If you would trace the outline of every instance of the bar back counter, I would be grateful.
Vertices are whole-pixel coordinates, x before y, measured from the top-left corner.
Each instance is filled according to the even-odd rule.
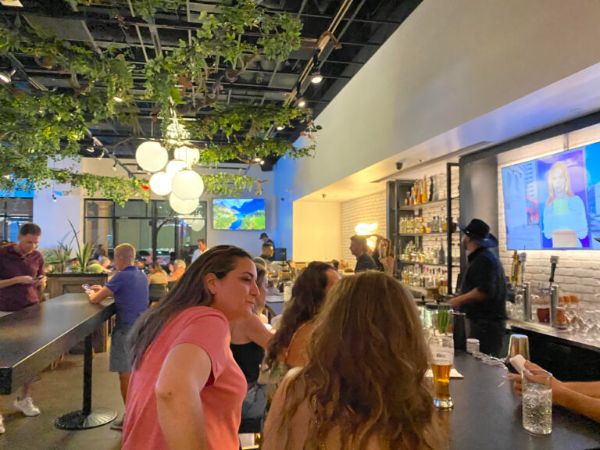
[[[62,354],[67,352],[81,341],[85,339],[83,409],[57,419],[56,424],[58,428],[73,429],[88,428],[110,422],[117,416],[113,411],[97,411],[93,413],[91,409],[92,351],[92,333],[100,327],[114,314],[114,301],[110,299],[96,305],[90,303],[84,293],[79,294],[64,294],[46,302],[0,317],[0,395],[9,395],[28,382],[32,380]]]

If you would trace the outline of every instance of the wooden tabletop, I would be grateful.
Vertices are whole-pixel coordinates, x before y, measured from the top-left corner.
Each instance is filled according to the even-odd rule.
[[[96,305],[89,303],[86,295],[82,293],[62,295],[37,305],[0,317],[0,394],[10,394],[26,382],[30,381],[60,355],[67,352],[90,334],[114,314],[114,301],[110,299]]]
[[[521,398],[512,392],[512,387],[508,381],[499,386],[504,381],[503,377],[507,372],[501,368],[486,365],[466,353],[458,352],[455,356],[455,366],[464,375],[464,379],[457,380],[452,379],[450,385],[451,394],[455,405],[453,410],[447,413],[450,423],[451,449],[461,450],[470,449],[501,450],[555,450],[562,449],[579,450],[600,448],[600,425],[583,417],[556,406],[553,409],[553,432],[547,436],[534,436],[523,429],[521,422]]]

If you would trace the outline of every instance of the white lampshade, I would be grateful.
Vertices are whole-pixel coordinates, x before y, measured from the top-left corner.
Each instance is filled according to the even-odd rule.
[[[174,178],[175,174],[185,169],[187,166],[186,162],[179,160],[172,160],[168,162],[168,163],[165,170],[167,174],[170,178]]]
[[[199,204],[199,198],[189,200],[185,200],[178,197],[172,192],[169,197],[169,204],[174,211],[180,214],[190,214],[194,212],[198,208]]]
[[[189,168],[195,164],[199,161],[199,151],[198,149],[185,146],[175,148],[174,153],[174,157],[176,160],[185,161]]]
[[[138,164],[142,169],[151,172],[157,172],[164,168],[168,160],[168,152],[159,142],[153,141],[146,141],[137,148],[135,157]]]
[[[193,219],[187,222],[192,230],[197,232],[202,231],[203,228],[204,230],[205,224],[205,219]]]
[[[157,172],[152,175],[149,181],[150,188],[155,194],[163,196],[169,194],[171,191],[172,178],[165,172],[161,171],[162,172]]]
[[[184,200],[198,199],[202,194],[204,190],[204,184],[200,175],[192,170],[183,170],[183,171],[176,173],[172,180],[172,191],[177,197]]]

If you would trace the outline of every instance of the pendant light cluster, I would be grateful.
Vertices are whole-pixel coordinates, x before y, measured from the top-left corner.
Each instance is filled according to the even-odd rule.
[[[169,196],[169,204],[174,211],[180,214],[191,214],[198,208],[200,197],[204,191],[204,183],[201,176],[191,168],[199,162],[199,149],[186,146],[181,146],[174,149],[174,159],[169,161],[169,154],[166,148],[158,141],[148,141],[141,144],[136,151],[136,161],[142,169],[153,173],[149,181],[150,189],[156,194],[162,196]]]

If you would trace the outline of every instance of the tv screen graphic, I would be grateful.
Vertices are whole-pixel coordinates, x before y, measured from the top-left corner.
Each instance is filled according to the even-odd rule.
[[[505,167],[502,170],[504,208],[507,238],[507,249],[514,250],[577,249],[600,249],[600,244],[593,238],[600,237],[600,143],[595,143],[590,145]]]
[[[222,199],[213,199],[213,228],[217,230],[264,230],[266,225],[265,206],[265,200],[261,198],[248,199],[230,198],[224,198]]]

